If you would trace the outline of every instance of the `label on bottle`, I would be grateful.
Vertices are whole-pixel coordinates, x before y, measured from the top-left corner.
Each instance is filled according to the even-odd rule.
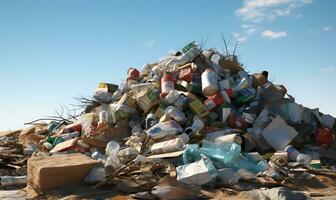
[[[165,81],[164,83],[163,81],[162,92],[164,94],[168,94],[170,90],[174,90],[174,82],[172,81]]]
[[[212,100],[209,100],[205,102],[205,106],[210,110],[211,110],[216,107],[216,106],[215,102],[211,99]]]

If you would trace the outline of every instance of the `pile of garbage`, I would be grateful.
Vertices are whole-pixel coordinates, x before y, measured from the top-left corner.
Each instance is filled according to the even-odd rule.
[[[1,144],[0,157],[1,168],[28,168],[16,176],[1,176],[1,186],[26,185],[38,193],[45,192],[52,189],[80,183],[91,184],[95,190],[107,185],[112,185],[122,192],[132,193],[134,198],[145,199],[158,198],[185,199],[198,197],[202,188],[232,188],[241,181],[257,182],[262,185],[282,185],[290,183],[297,179],[311,179],[316,171],[326,171],[335,173],[336,157],[319,154],[321,148],[335,148],[335,118],[327,114],[320,113],[318,109],[309,109],[297,103],[284,86],[275,84],[268,80],[268,72],[248,73],[235,55],[221,53],[215,49],[202,50],[197,43],[191,42],[180,51],[162,58],[158,62],[145,65],[142,71],[132,68],[127,70],[127,79],[120,86],[103,82],[98,85],[91,100],[87,100],[84,112],[77,120],[65,119],[32,123],[31,127],[22,131],[2,133],[0,139]]]

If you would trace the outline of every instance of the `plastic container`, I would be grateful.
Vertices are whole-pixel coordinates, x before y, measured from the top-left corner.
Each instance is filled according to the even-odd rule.
[[[183,111],[184,110],[188,107],[189,103],[189,99],[186,95],[182,94],[180,94],[176,100],[173,105],[177,108]]]
[[[229,116],[230,116],[231,112],[231,108],[223,107],[221,110],[221,121],[224,123],[226,123]]]
[[[246,157],[240,154],[241,150],[241,146],[235,143],[227,144],[229,143],[223,144],[217,144],[204,140],[203,141],[201,149],[197,144],[189,145],[185,148],[183,155],[183,163],[189,163],[192,161],[200,159],[201,155],[202,154],[206,156],[217,165],[221,168],[228,167],[239,170],[237,169],[243,168],[254,173],[257,173],[266,170],[268,166],[266,161],[264,160],[257,162]]]
[[[217,107],[225,103],[225,101],[223,97],[220,93],[218,93],[213,96],[208,98],[204,103],[206,107],[210,110],[212,110]]]
[[[286,151],[288,155],[288,159],[292,161],[295,161],[302,165],[307,166],[310,164],[311,158],[309,155],[305,154],[301,154],[297,149],[290,145],[289,145],[283,150]]]
[[[176,176],[177,181],[187,184],[199,185],[203,185],[215,180],[215,179],[217,175],[217,171],[211,160],[205,157],[195,162],[188,164],[183,165],[176,167],[177,178]]]
[[[159,122],[159,121],[155,116],[153,113],[149,113],[146,118],[145,124],[145,128],[148,129],[150,128]]]
[[[210,97],[216,94],[219,90],[218,81],[218,77],[215,71],[210,68],[208,68],[202,73],[201,77],[202,83],[202,92],[204,96],[209,97]]]
[[[273,118],[271,122],[263,129],[261,133],[263,137],[267,142],[269,144],[276,150],[279,151],[284,149],[298,134],[298,133],[294,128],[290,126],[278,115],[274,118]]]
[[[204,117],[208,115],[209,114],[209,110],[207,108],[199,99],[194,99],[196,100],[191,101],[189,105],[190,110],[196,115],[197,115],[203,118]]]
[[[135,80],[139,77],[140,73],[137,69],[133,68],[129,68],[127,72],[127,77],[128,81],[129,79],[131,80]]]
[[[229,79],[224,79],[220,81],[219,82],[219,86],[220,90],[225,90],[230,88],[230,83]]]
[[[117,156],[118,150],[119,152],[120,147],[119,143],[118,143],[114,141],[110,141],[107,145],[105,149],[105,153],[108,158],[107,159],[105,163],[105,167],[107,166],[111,166],[115,169],[119,167],[120,163],[118,158]]]
[[[51,121],[48,125],[47,128],[49,132],[54,133],[55,133],[56,129],[62,125],[60,123],[55,121]]]
[[[185,144],[183,140],[182,139],[178,137],[179,138],[176,138],[169,140],[153,144],[150,149],[153,154],[169,153],[170,152],[180,151],[183,150]]]
[[[123,149],[118,151],[117,155],[120,161],[123,161],[131,159],[136,157],[139,153],[139,151],[134,148],[130,147]]]
[[[164,73],[166,74],[162,77],[161,82],[161,94],[163,98],[170,92],[168,91],[174,90],[175,88],[174,84],[174,80],[173,76],[169,73]]]
[[[187,119],[184,113],[178,109],[172,106],[170,106],[166,108],[165,113],[170,117],[176,121],[180,124],[182,125],[186,123],[187,121]]]
[[[317,131],[315,136],[316,142],[319,145],[325,144],[327,145],[331,145],[333,142],[333,134],[331,130],[326,128],[317,128]]]
[[[186,68],[182,69],[181,69],[179,73],[179,79],[182,80],[189,82],[191,82],[193,79],[193,73],[191,67]]]
[[[213,142],[217,144],[229,143],[233,143],[242,144],[243,141],[241,136],[237,134],[227,134],[229,135],[224,135],[216,137]]]
[[[99,112],[99,123],[109,123],[109,115],[107,111],[103,110]]]
[[[87,183],[91,184],[92,183],[97,183],[105,179],[106,174],[105,169],[106,168],[100,167],[94,166],[96,167],[93,167],[89,174],[85,177],[84,182]]]
[[[4,186],[23,186],[27,184],[27,176],[2,176],[1,179],[1,185]]]
[[[96,149],[97,148],[90,148],[91,156],[92,158],[100,161],[104,161],[102,162],[106,161],[107,157]]]
[[[196,115],[193,119],[193,124],[191,126],[186,128],[185,131],[186,134],[190,135],[199,131],[202,129],[203,129],[204,125],[203,120],[202,122],[201,118]]]
[[[245,88],[238,92],[237,96],[236,94],[236,100],[235,98],[236,103],[241,104],[243,104],[251,100],[255,97],[256,91],[254,88],[250,87],[251,88]]]
[[[170,90],[168,94],[165,96],[163,100],[165,104],[170,105],[172,105],[179,97],[181,93],[180,91],[176,90]]]
[[[153,139],[160,139],[165,137],[168,135],[176,135],[183,132],[183,130],[179,124],[173,120],[170,120],[170,121],[159,123],[147,130],[147,134]]]

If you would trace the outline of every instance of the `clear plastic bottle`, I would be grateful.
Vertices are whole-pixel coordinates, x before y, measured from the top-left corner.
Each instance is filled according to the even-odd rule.
[[[202,154],[208,157],[211,161],[216,162],[221,164],[220,168],[221,167],[229,167],[239,170],[237,169],[243,168],[250,171],[254,173],[260,172],[266,170],[268,166],[266,161],[264,160],[257,162],[253,161],[246,157],[240,154],[241,150],[241,146],[235,143],[229,144],[217,144],[204,140],[203,141],[201,149],[197,144],[189,145],[185,149],[183,155],[183,162],[186,163],[196,160],[200,158]]]
[[[119,143],[118,143],[114,141],[110,141],[107,145],[105,151],[106,156],[108,156],[108,157],[105,163],[105,166],[112,166],[115,170],[119,165],[120,163],[118,158],[117,156],[118,150],[119,152],[120,147]]]
[[[182,125],[186,123],[187,122],[187,118],[183,112],[176,108],[172,106],[168,106],[165,111],[166,114],[170,117],[176,121],[180,124]]]
[[[306,166],[310,164],[311,158],[309,155],[300,153],[297,149],[290,145],[289,145],[283,150],[287,152],[289,160],[298,162],[300,164]]]
[[[149,129],[147,130],[147,134],[153,139],[160,139],[165,137],[168,135],[176,135],[183,132],[183,130],[179,124],[173,120],[172,120],[165,122],[156,124]]]
[[[26,185],[27,181],[27,176],[2,176],[1,179],[1,185],[4,186],[21,186]]]

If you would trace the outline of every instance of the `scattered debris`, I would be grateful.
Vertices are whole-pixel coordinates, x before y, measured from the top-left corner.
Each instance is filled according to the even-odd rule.
[[[155,63],[146,64],[142,72],[133,67],[128,69],[126,81],[119,86],[114,84],[102,82],[94,92],[93,99],[79,98],[84,113],[66,118],[59,116],[43,118],[29,123],[30,127],[23,130],[0,132],[0,163],[1,187],[26,185],[41,195],[46,194],[52,189],[81,184],[87,184],[96,191],[110,186],[124,193],[132,193],[132,198],[145,199],[181,199],[200,198],[202,190],[221,188],[226,195],[238,195],[239,191],[250,190],[255,197],[261,199],[303,199],[307,196],[321,196],[318,192],[306,194],[302,192],[296,192],[296,181],[304,179],[307,183],[322,174],[336,177],[335,138],[335,118],[330,115],[321,113],[316,109],[310,109],[296,103],[284,86],[275,84],[268,80],[268,72],[249,74],[238,60],[237,55],[230,55],[228,51],[223,54],[215,49],[202,49],[196,42],[191,42],[175,54],[168,55]],[[276,188],[255,191],[254,184],[257,188],[264,187],[285,186],[293,189]]]

